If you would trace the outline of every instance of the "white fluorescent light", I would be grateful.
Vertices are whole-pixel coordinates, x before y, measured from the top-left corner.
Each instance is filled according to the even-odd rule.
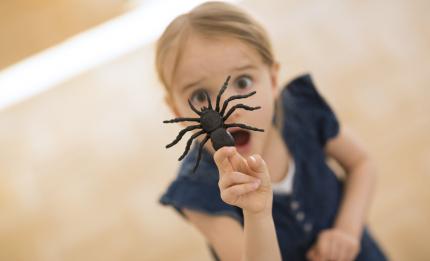
[[[150,1],[141,5],[128,13],[78,35],[56,46],[41,52],[5,69],[0,72],[0,110],[22,101],[47,89],[55,86],[89,69],[132,51],[155,40],[162,32],[169,22],[179,15],[186,12],[204,1],[200,0],[167,0],[163,1]]]

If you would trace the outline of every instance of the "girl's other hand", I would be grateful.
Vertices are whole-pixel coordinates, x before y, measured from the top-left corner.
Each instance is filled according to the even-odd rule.
[[[351,261],[355,259],[359,252],[360,247],[358,239],[347,233],[339,229],[334,228],[332,229],[324,230],[319,234],[318,239],[315,245],[307,252],[307,256],[308,260],[313,261],[328,261],[326,260],[335,261]]]
[[[270,177],[265,161],[258,155],[253,155],[245,159],[237,151],[235,147],[224,147],[215,152],[214,159],[219,171],[219,181],[218,183],[222,200],[227,203],[241,208],[247,214],[271,214],[272,209],[273,195],[271,186]]]

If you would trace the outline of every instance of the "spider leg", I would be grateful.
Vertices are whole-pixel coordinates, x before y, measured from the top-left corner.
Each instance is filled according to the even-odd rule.
[[[203,126],[199,124],[200,125],[197,125],[189,126],[180,131],[175,140],[169,144],[165,146],[167,147],[165,148],[169,148],[171,147],[177,143],[179,142],[186,132],[194,129],[200,128]]]
[[[253,92],[243,95],[235,95],[228,98],[228,99],[224,101],[222,109],[220,113],[222,115],[224,115],[224,113],[226,109],[229,102],[236,99],[243,99],[251,96],[257,93],[255,92],[257,91],[253,91]]]
[[[257,128],[243,124],[237,123],[233,123],[231,124],[225,124],[224,127],[225,129],[233,127],[239,127],[243,129],[246,129],[256,131],[264,132],[264,130],[262,129]]]
[[[190,139],[188,140],[185,150],[178,160],[179,161],[183,159],[189,151],[190,148],[193,140],[200,135],[206,132],[204,130],[200,130],[200,131],[192,135]]]
[[[174,118],[176,119],[166,120],[162,122],[165,123],[173,123],[178,122],[191,121],[200,122],[200,119],[198,118]]]
[[[206,136],[200,145],[198,153],[198,157],[195,165],[193,170],[193,174],[195,172],[199,164],[201,157],[202,150],[204,145],[209,139],[209,137],[211,136],[207,135]]]
[[[224,83],[217,96],[216,101],[216,106],[215,111],[219,112],[220,106],[220,99],[222,95],[226,89],[228,85],[229,79],[230,81],[231,76],[229,75]]]
[[[230,109],[227,113],[223,118],[223,121],[226,121],[231,114],[237,109],[240,108],[250,111],[256,110],[262,108],[259,106],[255,107],[251,107],[243,104],[239,104],[235,105],[231,108]]]
[[[188,99],[188,102],[191,108],[194,112],[200,116],[201,115],[203,114],[195,108],[190,99]]]
[[[209,96],[208,92],[204,91],[206,92],[204,92],[208,102],[208,107],[210,110],[214,110],[213,109],[210,96]]]

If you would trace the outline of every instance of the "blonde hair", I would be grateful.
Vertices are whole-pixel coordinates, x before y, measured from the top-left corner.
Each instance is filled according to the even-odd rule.
[[[181,57],[181,54],[189,34],[193,32],[207,37],[229,36],[242,41],[255,49],[261,56],[263,62],[270,66],[274,63],[274,58],[271,45],[266,31],[260,24],[249,15],[236,6],[223,2],[206,2],[196,7],[189,12],[179,16],[172,21],[165,30],[157,42],[155,63],[159,79],[166,89],[169,90],[170,84],[166,78],[164,67],[165,61],[168,53],[173,50],[175,55],[173,61],[173,69],[171,73],[173,75]]]

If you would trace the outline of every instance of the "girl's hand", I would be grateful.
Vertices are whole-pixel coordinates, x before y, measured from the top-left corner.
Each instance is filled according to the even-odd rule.
[[[238,153],[235,147],[224,147],[215,152],[214,159],[218,168],[220,176],[218,183],[222,200],[227,203],[242,208],[244,212],[251,214],[258,214],[262,213],[271,215],[272,208],[273,196],[270,179],[267,167],[264,160],[258,155],[251,156],[245,159]]]
[[[318,239],[316,243],[307,253],[307,258],[311,261],[351,261],[355,259],[359,252],[360,246],[359,240],[351,235],[337,228],[325,230],[319,234]]]

